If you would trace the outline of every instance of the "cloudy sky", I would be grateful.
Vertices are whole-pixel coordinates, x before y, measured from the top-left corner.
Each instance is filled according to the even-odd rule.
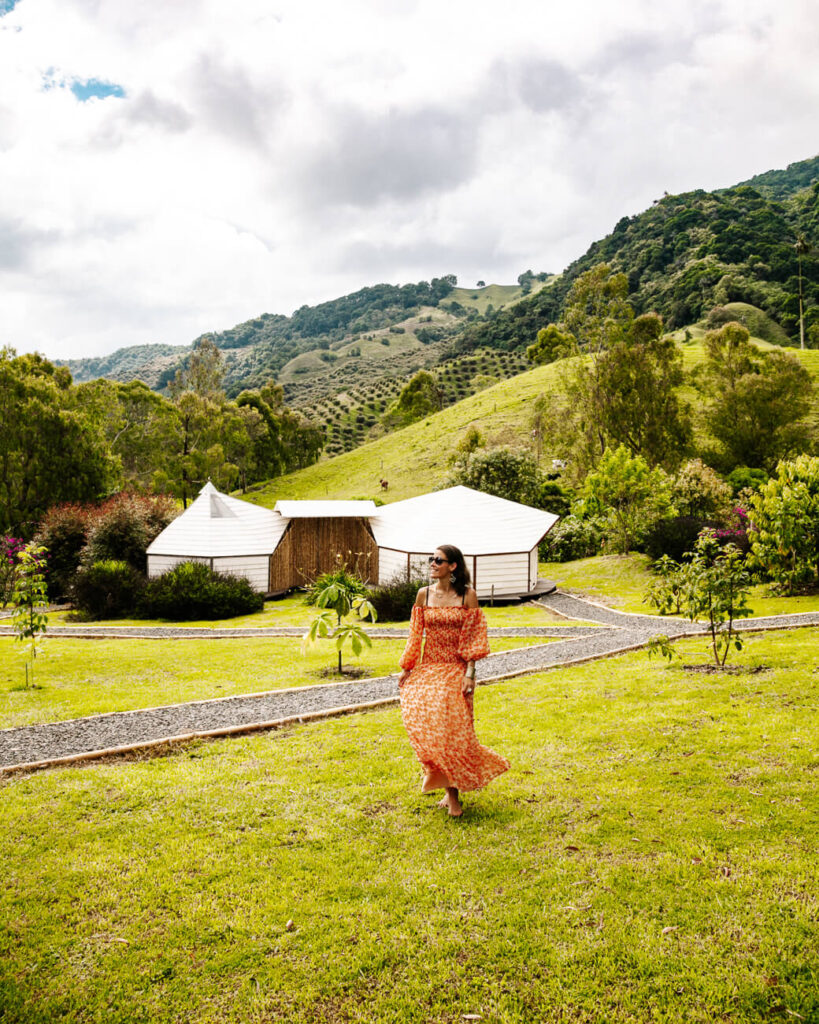
[[[525,269],[560,271],[625,214],[638,213],[664,192],[720,187],[819,153],[819,14],[814,0],[551,0],[169,0],[146,4],[125,0],[0,0],[0,343],[57,357],[94,356],[146,341],[181,344],[265,312],[288,312],[381,281],[404,283],[455,272],[461,283],[512,282]]]

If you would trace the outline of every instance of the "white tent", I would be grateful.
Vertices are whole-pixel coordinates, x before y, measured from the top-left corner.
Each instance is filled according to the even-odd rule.
[[[537,546],[559,517],[554,514],[461,486],[457,486],[380,507],[370,524],[378,549],[379,583],[385,583],[398,575],[427,572],[429,555],[441,544],[453,544],[463,551],[479,596],[483,598],[518,596],[533,592],[537,585]]]
[[[155,577],[183,561],[196,561],[208,564],[216,571],[245,576],[256,590],[268,592],[270,559],[288,525],[288,521],[278,513],[223,494],[208,482],[190,506],[156,537],[147,550],[149,577]]]

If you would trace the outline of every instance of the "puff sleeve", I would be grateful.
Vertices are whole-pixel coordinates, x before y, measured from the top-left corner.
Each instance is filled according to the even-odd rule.
[[[411,614],[409,637],[404,651],[399,661],[400,667],[405,670],[411,670],[417,663],[420,655],[423,637],[424,624],[423,607],[414,604]]]
[[[487,625],[483,611],[479,608],[467,609],[461,629],[457,655],[465,661],[477,661],[487,656],[490,652],[487,635]]]

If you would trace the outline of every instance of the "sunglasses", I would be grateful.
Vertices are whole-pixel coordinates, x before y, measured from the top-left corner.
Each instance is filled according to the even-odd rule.
[[[436,556],[430,556],[428,559],[429,564],[441,565],[447,563],[447,559],[442,557]]]

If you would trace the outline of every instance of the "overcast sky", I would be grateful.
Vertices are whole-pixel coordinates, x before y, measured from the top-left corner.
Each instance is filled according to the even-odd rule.
[[[0,0],[0,343],[61,358],[104,354],[125,345],[153,342],[180,344],[266,312],[285,313],[382,281],[403,283],[454,272],[462,284],[512,283],[523,270],[559,272],[625,215],[640,212],[663,193],[725,186],[819,152],[819,11],[814,0],[503,0],[161,0]]]

